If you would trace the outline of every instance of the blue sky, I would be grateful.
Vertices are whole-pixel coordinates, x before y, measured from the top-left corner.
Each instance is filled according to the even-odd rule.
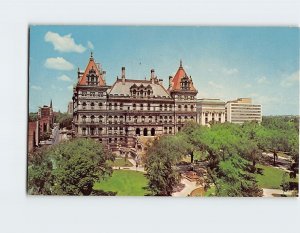
[[[157,77],[164,79],[164,86],[168,87],[168,75],[174,75],[178,68],[180,59],[182,59],[185,70],[191,76],[198,91],[198,98],[219,98],[226,101],[242,97],[253,97],[253,102],[262,104],[263,115],[276,115],[299,114],[299,28],[291,27],[154,27],[132,26],[128,27],[110,26],[30,26],[29,95],[29,112],[36,112],[39,106],[48,105],[52,98],[55,111],[66,111],[68,102],[72,99],[72,87],[77,81],[77,67],[84,71],[90,56],[90,51],[93,51],[95,60],[100,63],[106,72],[107,83],[111,85],[121,73],[121,67],[126,66],[126,77],[132,79],[143,79],[150,76],[150,70],[154,67]]]

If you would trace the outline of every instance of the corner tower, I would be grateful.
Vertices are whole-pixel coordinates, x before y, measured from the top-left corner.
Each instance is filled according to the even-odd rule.
[[[196,107],[196,96],[198,92],[194,86],[191,76],[188,76],[182,65],[182,60],[180,60],[180,64],[178,69],[174,77],[169,75],[169,86],[168,90],[171,96],[174,100],[175,114],[175,122],[177,131],[180,131],[183,125],[188,121],[196,121],[197,116]]]

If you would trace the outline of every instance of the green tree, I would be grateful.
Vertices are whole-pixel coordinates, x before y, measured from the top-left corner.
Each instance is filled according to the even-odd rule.
[[[241,197],[244,196],[262,196],[262,191],[257,185],[255,178],[253,174],[249,173],[249,163],[244,159],[237,155],[233,155],[228,159],[224,161],[221,161],[217,169],[213,172],[210,171],[210,175],[216,188],[216,195],[219,196]]]
[[[289,176],[287,172],[285,172],[282,176],[281,186],[283,191],[283,193],[289,190]]]
[[[148,184],[148,189],[153,195],[162,196],[170,196],[172,193],[174,188],[180,181],[180,175],[175,165],[186,153],[187,149],[182,137],[180,136],[162,136],[159,140],[155,140],[151,146],[149,147],[145,161],[145,169],[147,173],[146,175],[149,181]]]
[[[48,150],[40,152],[38,156],[34,155],[29,162],[28,177],[28,189],[29,193],[34,194],[68,195],[94,195],[93,187],[94,183],[111,175],[112,173],[112,167],[106,162],[114,160],[114,156],[109,151],[105,151],[101,144],[91,139],[75,139],[50,147]]]

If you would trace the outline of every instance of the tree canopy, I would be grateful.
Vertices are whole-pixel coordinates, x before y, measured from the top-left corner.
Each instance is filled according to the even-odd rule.
[[[51,147],[49,148],[40,150],[33,154],[29,160],[28,173],[28,192],[31,194],[68,195],[91,195],[95,194],[93,187],[94,183],[111,175],[112,173],[112,169],[108,162],[114,160],[114,156],[109,151],[105,151],[101,144],[91,139],[75,139]]]

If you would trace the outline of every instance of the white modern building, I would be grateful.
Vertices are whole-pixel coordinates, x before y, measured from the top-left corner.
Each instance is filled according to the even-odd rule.
[[[220,100],[221,99],[198,99],[197,102],[197,122],[202,125],[208,125],[212,122],[217,122],[224,123],[225,121],[225,102]]]
[[[259,104],[253,104],[251,98],[238,98],[237,100],[229,101],[226,104],[226,121],[233,123],[236,123],[241,124],[248,121],[254,121],[261,122],[262,120],[262,114],[261,105]]]

